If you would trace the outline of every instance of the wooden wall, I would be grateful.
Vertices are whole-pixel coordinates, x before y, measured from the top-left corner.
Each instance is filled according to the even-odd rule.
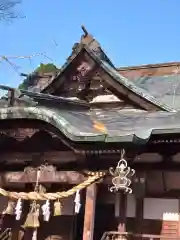
[[[145,234],[149,234],[179,236],[180,234],[179,230],[180,226],[180,215],[179,217],[180,210],[180,206],[179,199],[174,197],[175,198],[170,198],[166,197],[162,198],[161,197],[157,198],[147,197],[143,199],[143,207],[142,214],[143,212],[142,222],[137,219],[137,201],[133,195],[127,195],[126,216],[126,232],[136,232]],[[95,235],[95,239],[102,237],[103,233],[109,231],[117,231],[118,225],[118,220],[115,216],[115,194],[109,193],[107,189],[106,195],[104,192],[104,196],[108,196],[103,199],[100,197],[96,207]],[[137,224],[138,220],[140,225],[138,227]]]

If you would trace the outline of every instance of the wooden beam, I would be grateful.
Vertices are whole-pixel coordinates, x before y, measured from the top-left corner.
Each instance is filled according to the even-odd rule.
[[[83,239],[84,240],[92,240],[94,239],[93,234],[94,236],[94,231],[95,213],[96,200],[97,192],[97,185],[95,184],[93,184],[88,187],[87,186],[86,193],[85,212],[84,219]]]
[[[73,171],[57,171],[53,172],[42,172],[39,182],[42,183],[61,183],[78,184],[84,181],[86,178],[83,174]],[[0,176],[0,186],[6,186],[12,184],[20,184],[31,183],[35,183],[36,181],[37,172],[35,171],[31,171],[33,172],[11,172],[1,173]]]
[[[7,153],[0,153],[0,162],[4,162],[10,164],[19,164],[27,162],[32,162],[34,157],[35,156],[39,155],[40,158],[49,163],[55,164],[60,163],[65,163],[77,161],[78,157],[79,156],[72,151],[50,151],[48,152],[38,153],[34,152],[26,153],[21,152]]]
[[[172,170],[170,171],[179,171],[180,169],[180,163],[170,162],[167,163],[162,161],[163,162],[155,163],[134,163],[130,166],[133,168],[139,171],[146,171],[155,170],[168,171]]]

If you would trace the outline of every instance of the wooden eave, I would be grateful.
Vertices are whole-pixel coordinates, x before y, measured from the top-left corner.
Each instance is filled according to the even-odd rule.
[[[49,108],[46,106],[37,106],[31,107],[16,107],[0,108],[0,123],[5,122],[2,120],[17,120],[31,120],[43,122],[48,125],[53,127],[57,133],[65,136],[65,137],[73,142],[80,143],[89,143],[93,142],[106,143],[133,143],[144,143],[148,142],[151,135],[164,134],[169,134],[173,133],[179,134],[180,128],[179,113],[159,112],[133,111],[131,112],[126,110],[116,109],[110,111],[104,110],[98,110],[98,115],[96,110],[85,109],[83,110],[70,110],[55,108]]]

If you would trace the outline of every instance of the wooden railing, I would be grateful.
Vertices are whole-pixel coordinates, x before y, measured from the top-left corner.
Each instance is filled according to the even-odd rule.
[[[126,232],[105,232],[102,237],[101,240],[180,240],[180,237],[168,236],[159,235],[143,234],[137,234]]]
[[[11,228],[6,228],[4,231],[0,232],[0,240],[11,240],[12,232],[11,233]]]

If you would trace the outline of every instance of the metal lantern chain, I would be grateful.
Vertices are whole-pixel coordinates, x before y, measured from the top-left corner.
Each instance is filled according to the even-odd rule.
[[[122,190],[123,190],[127,193],[132,193],[132,189],[130,188],[131,182],[131,177],[135,174],[135,170],[128,167],[127,161],[124,159],[125,151],[126,150],[122,150],[121,153],[121,158],[118,163],[115,169],[112,168],[112,166],[109,170],[110,174],[113,176],[112,181],[113,186],[110,189],[111,192],[116,192]]]

